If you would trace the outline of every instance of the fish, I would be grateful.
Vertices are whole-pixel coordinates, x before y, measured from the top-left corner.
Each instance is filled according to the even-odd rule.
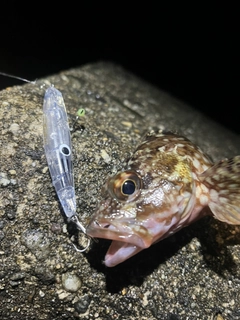
[[[230,159],[224,159],[214,164],[210,157],[197,146],[185,137],[171,132],[161,130],[149,132],[130,158],[124,170],[107,179],[102,191],[102,198],[86,229],[86,233],[93,238],[101,238],[113,240],[105,256],[104,264],[108,267],[113,267],[123,262],[139,252],[180,230],[203,216],[210,214],[220,221],[230,224],[240,225],[240,155],[236,156]]]

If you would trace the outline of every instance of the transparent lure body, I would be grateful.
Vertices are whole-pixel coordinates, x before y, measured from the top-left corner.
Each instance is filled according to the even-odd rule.
[[[45,92],[43,107],[43,136],[45,153],[52,181],[65,214],[69,221],[73,222],[79,230],[86,234],[86,228],[80,223],[76,214],[76,203],[74,181],[73,172],[71,139],[66,110],[63,98],[60,91],[51,86]],[[0,72],[1,75],[21,80],[35,85],[37,81],[30,81],[26,79],[12,75]],[[77,251],[83,252],[90,246],[90,237],[88,237],[88,245],[83,249],[79,249],[74,245]]]
[[[49,87],[45,93],[43,107],[43,124],[44,132],[43,136],[44,142],[44,147],[48,165],[53,184],[65,214],[67,218],[71,219],[76,213],[76,203],[73,172],[72,157],[72,151],[71,140],[67,117],[64,101],[61,92],[53,87]]]

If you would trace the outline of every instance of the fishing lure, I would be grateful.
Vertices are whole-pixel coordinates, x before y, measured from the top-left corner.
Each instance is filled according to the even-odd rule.
[[[52,86],[46,90],[43,105],[43,137],[45,153],[53,185],[55,189],[64,212],[69,221],[71,221],[75,223],[79,230],[86,233],[84,226],[79,221],[76,214],[76,202],[74,182],[72,158],[72,150],[70,130],[68,124],[67,114],[63,98],[61,92]]]
[[[72,149],[70,132],[65,105],[61,92],[52,86],[50,86],[45,92],[43,103],[43,137],[45,153],[53,185],[54,186],[64,212],[69,222],[72,221],[80,231],[86,234],[86,228],[79,222],[76,212],[76,202],[74,182],[72,158]],[[35,82],[11,75],[0,72],[1,75],[7,76],[35,84]],[[88,238],[88,243],[85,249],[79,249],[74,245],[77,251],[84,252],[89,246],[90,242],[90,238]]]
[[[124,261],[144,249],[176,232],[210,212],[204,208],[209,207],[214,217],[219,220],[231,224],[240,225],[240,156],[223,160],[214,165],[208,156],[186,138],[169,132],[150,132],[145,139],[138,147],[129,161],[126,170],[118,173],[109,179],[103,188],[103,198],[86,230],[87,234],[92,237],[103,238],[113,240],[104,260],[105,266],[112,267]]]

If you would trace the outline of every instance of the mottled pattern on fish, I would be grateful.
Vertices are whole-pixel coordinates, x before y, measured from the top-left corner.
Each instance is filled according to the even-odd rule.
[[[122,262],[143,249],[177,231],[210,211],[201,209],[209,207],[216,218],[231,224],[240,224],[240,155],[230,160],[224,160],[214,165],[208,156],[201,151],[202,150],[184,137],[168,132],[161,131],[157,133],[150,132],[134,153],[129,162],[126,170],[115,175],[108,180],[103,189],[103,200],[94,215],[87,229],[87,233],[91,236],[110,239],[114,240],[111,245],[105,258],[105,264],[110,267]]]

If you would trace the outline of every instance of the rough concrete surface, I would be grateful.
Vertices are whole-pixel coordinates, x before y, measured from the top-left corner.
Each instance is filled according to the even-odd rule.
[[[0,319],[140,319],[166,319],[170,320],[185,319],[215,320],[240,319],[240,227],[226,225],[208,216],[167,239],[153,246],[114,268],[107,268],[101,264],[110,242],[105,240],[94,243],[86,253],[77,253],[72,244],[75,229],[66,226],[49,174],[43,149],[42,108],[44,91],[51,83],[63,93],[72,132],[72,140],[74,156],[74,170],[78,213],[81,220],[86,226],[100,198],[100,189],[107,177],[122,168],[124,162],[131,154],[146,131],[154,127],[176,130],[195,142],[215,160],[240,154],[240,137],[226,130],[184,104],[137,78],[121,68],[109,63],[97,63],[67,71],[32,84],[8,88],[0,93],[0,145],[1,149],[0,164]],[[86,115],[76,120],[76,113],[79,108],[85,108]]]

